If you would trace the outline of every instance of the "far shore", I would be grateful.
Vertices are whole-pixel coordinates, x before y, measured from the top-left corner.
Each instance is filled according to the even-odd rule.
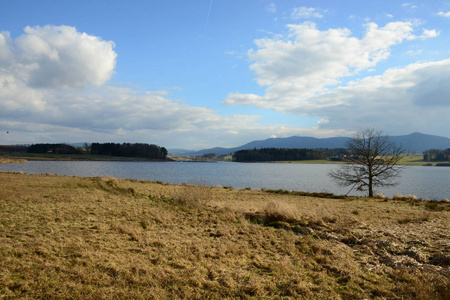
[[[126,157],[110,156],[102,155],[80,154],[72,155],[74,154],[57,154],[47,153],[43,154],[27,153],[14,154],[8,153],[0,153],[0,163],[9,163],[29,161],[174,161],[170,158],[164,159],[150,159],[134,157]]]
[[[80,154],[72,155],[74,154],[60,154],[46,153],[42,154],[28,153],[0,153],[0,163],[21,163],[27,161],[131,161],[135,162],[137,161],[148,162],[155,161],[159,162],[170,161],[195,162],[212,162],[223,161],[230,162],[231,160],[199,159],[195,160],[177,159],[169,157],[166,159],[150,159],[134,157],[123,157],[102,155]],[[411,154],[406,156],[400,161],[400,165],[413,166],[450,166],[450,162],[446,161],[432,161],[432,162],[423,160],[423,156],[420,154]],[[322,160],[302,160],[300,161],[276,161],[254,162],[245,162],[248,163],[274,163],[297,164],[342,164],[346,163],[342,161]]]

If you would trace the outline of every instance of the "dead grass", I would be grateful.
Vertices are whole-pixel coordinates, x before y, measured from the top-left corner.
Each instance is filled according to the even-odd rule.
[[[184,206],[195,207],[201,208],[206,206],[213,200],[214,194],[212,191],[212,187],[201,185],[191,185],[185,184],[180,187],[173,192],[172,198],[176,204]]]
[[[84,178],[0,173],[0,297],[7,299],[63,298],[80,299],[384,299],[449,299],[449,212],[446,203],[438,203],[444,210],[431,210],[421,203],[414,206],[407,202],[364,198],[334,199],[206,187],[168,185],[143,181],[108,178]],[[263,222],[253,222],[248,215],[260,216]],[[413,222],[398,222],[409,217]],[[275,222],[285,226],[269,226]]]
[[[269,221],[278,221],[291,222],[291,223],[299,220],[299,214],[297,210],[292,206],[285,203],[268,202],[264,210],[265,215],[265,219]]]
[[[394,200],[407,201],[414,201],[418,200],[418,197],[414,195],[401,195],[395,194],[392,199]]]
[[[26,159],[12,158],[0,157],[0,163],[23,163],[27,161]]]

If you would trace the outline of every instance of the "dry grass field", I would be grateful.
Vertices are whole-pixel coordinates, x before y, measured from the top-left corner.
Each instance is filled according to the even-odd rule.
[[[27,161],[25,159],[17,158],[4,157],[0,157],[0,163],[23,163]]]
[[[450,299],[449,279],[450,275],[450,204],[445,202],[424,202],[407,197],[403,200],[358,198],[335,199],[274,191],[239,190],[183,185],[168,185],[156,182],[102,178],[82,178],[61,176],[0,173],[0,299],[284,299]]]

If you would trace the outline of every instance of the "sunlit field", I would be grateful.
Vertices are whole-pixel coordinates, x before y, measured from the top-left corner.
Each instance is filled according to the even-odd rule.
[[[0,295],[5,298],[161,299],[262,299],[448,299],[450,295],[448,282],[450,259],[448,252],[450,215],[448,202],[420,201],[408,196],[386,199],[381,195],[376,198],[336,198],[331,195],[312,195],[282,191],[236,190],[226,187],[210,187],[186,185],[169,185],[158,182],[123,180],[108,177],[88,178],[0,173],[0,240]]]

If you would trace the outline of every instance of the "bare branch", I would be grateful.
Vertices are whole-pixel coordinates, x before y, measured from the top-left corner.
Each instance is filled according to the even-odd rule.
[[[330,172],[328,175],[340,185],[345,186],[349,186],[353,185],[359,190],[364,191],[368,191],[369,197],[373,197],[373,187],[382,186],[391,186],[397,184],[392,180],[398,177],[402,169],[398,164],[403,156],[403,149],[390,141],[389,137],[374,129],[364,129],[359,131],[347,142],[347,146],[351,151],[352,155],[346,159],[347,164],[343,165],[338,169]]]

